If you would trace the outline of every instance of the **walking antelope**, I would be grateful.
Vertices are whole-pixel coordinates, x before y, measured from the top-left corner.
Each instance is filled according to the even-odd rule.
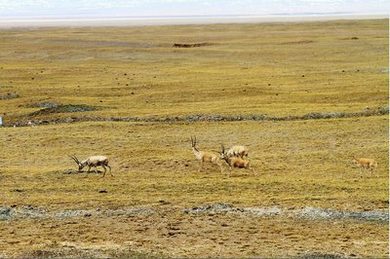
[[[193,137],[195,138],[191,137],[191,142],[192,150],[196,158],[196,159],[200,161],[200,165],[198,171],[199,173],[203,167],[203,163],[206,162],[208,162],[219,166],[222,173],[223,171],[222,164],[219,156],[216,154],[210,152],[204,151],[200,151],[196,146],[197,143],[196,136]]]
[[[352,162],[353,163],[357,166],[361,168],[362,169],[367,169],[372,173],[377,167],[377,163],[374,159],[364,158],[359,158],[353,157]]]
[[[103,175],[104,178],[108,166],[110,173],[112,177],[113,175],[111,172],[111,168],[108,164],[108,158],[105,156],[91,156],[84,160],[80,162],[76,156],[74,155],[72,156],[70,156],[77,164],[79,167],[79,172],[86,166],[88,166],[88,174],[90,171],[91,167],[94,167],[96,174],[97,172],[97,166],[101,166],[104,170]]]
[[[247,160],[246,160],[239,156],[232,156],[228,154],[229,153],[225,151],[224,145],[221,145],[221,153],[220,151],[221,159],[222,159],[227,163],[230,169],[230,171],[234,168],[242,168],[250,170],[254,173],[256,172],[251,168],[250,167],[250,162]]]

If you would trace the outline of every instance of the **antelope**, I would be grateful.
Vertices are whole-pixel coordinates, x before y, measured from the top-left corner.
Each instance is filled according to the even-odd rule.
[[[85,166],[88,166],[88,174],[90,171],[91,167],[94,167],[95,169],[96,174],[97,172],[97,166],[99,166],[103,167],[104,170],[102,178],[103,177],[104,177],[108,167],[110,173],[112,177],[113,175],[111,172],[111,168],[108,164],[108,158],[105,156],[91,156],[84,160],[80,162],[76,156],[74,155],[72,156],[70,156],[77,164],[79,167],[78,171],[80,172]]]
[[[222,164],[220,159],[219,156],[213,153],[205,151],[200,151],[196,146],[197,143],[196,136],[193,137],[195,138],[191,137],[191,142],[192,150],[196,158],[196,159],[200,161],[200,165],[198,171],[199,173],[203,167],[204,162],[208,162],[219,166],[222,174],[223,171]]]
[[[374,159],[364,158],[359,158],[353,157],[352,162],[353,163],[357,166],[361,168],[362,169],[368,169],[371,173],[376,169],[378,164],[377,163]]]
[[[229,157],[228,152],[225,151],[224,145],[221,145],[221,149],[220,156],[228,165],[230,169],[231,172],[233,168],[242,168],[250,170],[254,173],[256,172],[251,168],[250,167],[250,163],[249,161],[242,158],[243,157],[235,156],[230,156]]]
[[[244,158],[244,157],[248,157],[248,151],[247,147],[240,145],[234,145],[236,146],[232,146],[226,153],[226,154],[228,157],[232,157],[232,156]]]

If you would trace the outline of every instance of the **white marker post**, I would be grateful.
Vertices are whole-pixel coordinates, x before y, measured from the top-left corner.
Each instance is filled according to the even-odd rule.
[[[3,126],[3,121],[1,115],[0,118],[0,126]]]

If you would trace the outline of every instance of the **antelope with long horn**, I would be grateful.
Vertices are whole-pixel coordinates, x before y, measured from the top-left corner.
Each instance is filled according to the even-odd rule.
[[[72,156],[70,156],[76,163],[79,167],[78,171],[80,172],[85,166],[88,166],[88,170],[87,172],[89,173],[91,169],[91,167],[94,167],[96,174],[97,172],[97,166],[99,166],[103,167],[104,170],[102,178],[103,177],[104,177],[108,167],[110,173],[112,177],[113,175],[111,171],[111,167],[108,164],[109,162],[107,157],[105,156],[91,156],[84,160],[80,162],[78,158],[74,155]]]
[[[254,173],[256,172],[250,167],[250,162],[247,160],[246,160],[239,156],[236,156],[228,155],[228,153],[225,149],[224,145],[221,144],[221,150],[220,154],[221,158],[222,159],[227,163],[230,169],[230,175],[233,168],[242,168],[250,170]]]
[[[203,167],[204,162],[208,162],[212,164],[217,165],[220,167],[221,173],[223,172],[223,169],[221,161],[218,155],[211,152],[205,151],[200,151],[197,147],[197,140],[195,135],[193,139],[193,137],[191,137],[191,144],[192,150],[196,158],[196,159],[200,161],[200,165],[198,171],[199,173]]]

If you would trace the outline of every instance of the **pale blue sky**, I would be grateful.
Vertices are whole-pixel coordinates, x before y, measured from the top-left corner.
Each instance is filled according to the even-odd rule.
[[[377,14],[388,14],[390,9],[390,5],[388,0],[105,0],[107,1],[99,0],[0,0],[0,18],[15,17],[54,16],[54,17],[81,16],[87,17],[92,16],[175,16],[198,15],[257,15],[280,14],[292,14],[315,13],[319,14],[334,13]]]

